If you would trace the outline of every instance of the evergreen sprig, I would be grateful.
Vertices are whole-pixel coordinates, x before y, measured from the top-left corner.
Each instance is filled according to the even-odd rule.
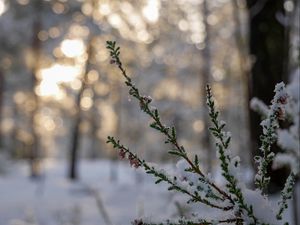
[[[169,127],[165,125],[161,122],[159,111],[154,107],[150,105],[152,101],[151,97],[141,95],[138,89],[127,74],[125,70],[119,57],[120,53],[120,47],[117,47],[115,42],[107,41],[107,47],[110,51],[110,54],[112,58],[112,63],[117,65],[125,79],[125,83],[129,88],[129,94],[138,100],[140,105],[140,109],[152,118],[154,120],[150,123],[150,127],[162,133],[165,137],[165,143],[169,143],[174,147],[169,152],[169,154],[175,155],[184,159],[190,166],[190,172],[194,172],[199,175],[202,180],[203,180],[217,192],[221,195],[220,199],[229,199],[233,204],[233,202],[230,196],[211,181],[207,178],[201,170],[199,165],[199,161],[197,156],[195,156],[194,161],[190,160],[188,156],[184,147],[178,143],[177,138],[176,131],[175,127]],[[174,182],[169,179],[162,174],[158,172],[153,168],[148,166],[144,161],[139,160],[139,161],[146,171],[146,172],[155,176],[159,178],[156,182],[158,183],[164,181],[170,184],[169,190],[177,190],[189,195],[191,197],[190,202],[200,202],[204,204],[208,205],[212,207],[227,210],[232,209],[232,206],[221,207],[212,203],[208,199],[200,197],[197,191],[192,193],[180,187]],[[114,147],[120,149],[121,151],[124,147],[126,152],[130,152],[128,149],[121,145],[113,137],[108,137],[108,143],[112,143]]]
[[[295,176],[292,172],[287,179],[286,183],[285,184],[284,188],[281,192],[281,198],[279,202],[278,203],[279,207],[278,211],[276,215],[276,217],[278,220],[282,220],[282,215],[284,211],[288,208],[288,204],[287,201],[292,198],[294,183],[295,185]]]
[[[187,195],[190,197],[189,202],[200,202],[214,208],[225,210],[229,210],[231,208],[229,207],[223,207],[215,204],[208,199],[203,197],[199,195],[199,193],[195,191],[194,193],[185,188],[177,183],[177,179],[178,179],[176,176],[172,177],[169,176],[164,172],[159,171],[158,169],[153,166],[151,166],[145,162],[146,161],[140,159],[137,155],[132,153],[128,148],[121,144],[119,140],[117,140],[113,137],[108,136],[108,138],[107,143],[111,143],[112,144],[114,148],[118,149],[120,158],[127,158],[130,162],[130,164],[136,168],[141,167],[143,167],[147,174],[149,174],[153,175],[156,179],[155,183],[157,184],[161,182],[166,182],[169,186],[168,190],[175,190]]]
[[[226,126],[225,122],[221,122],[218,117],[219,117],[219,112],[215,108],[215,104],[212,95],[211,89],[208,84],[206,88],[207,96],[207,103],[209,110],[209,114],[213,126],[209,128],[216,140],[216,145],[219,159],[221,163],[222,175],[226,180],[227,182],[226,186],[229,192],[234,196],[233,200],[235,204],[237,204],[240,209],[238,213],[240,214],[243,212],[240,210],[245,210],[248,215],[252,220],[254,225],[258,222],[257,218],[254,216],[252,206],[249,206],[245,203],[241,188],[239,187],[237,177],[236,179],[235,175],[232,170],[238,167],[238,163],[233,162],[232,157],[229,152],[229,147],[231,139],[231,135],[224,131],[225,126]]]
[[[207,220],[207,218],[198,218],[196,222],[185,220],[181,220],[175,223],[167,222],[160,225],[199,225],[206,224],[208,225],[225,223],[244,224],[246,220],[249,225],[267,225],[262,218],[258,219],[254,212],[255,205],[248,204],[245,200],[243,190],[236,174],[239,168],[239,157],[232,157],[229,149],[231,140],[230,133],[225,131],[225,123],[219,119],[219,113],[215,108],[215,103],[212,96],[211,88],[207,84],[207,103],[212,125],[209,129],[215,138],[218,157],[221,164],[222,174],[226,181],[225,187],[219,187],[200,169],[199,160],[197,155],[192,159],[188,157],[187,153],[184,147],[178,143],[175,127],[168,127],[162,123],[159,112],[156,108],[151,105],[152,99],[148,96],[142,95],[131,79],[127,74],[120,59],[120,47],[116,46],[116,42],[112,41],[107,41],[107,48],[110,52],[111,58],[111,63],[117,66],[125,79],[125,83],[129,88],[129,94],[138,100],[141,110],[149,116],[152,120],[149,126],[163,134],[166,144],[171,144],[173,149],[169,151],[169,154],[177,156],[187,163],[183,172],[186,175],[182,181],[177,175],[171,176],[149,164],[144,161],[113,137],[108,137],[107,143],[111,143],[118,151],[121,158],[125,158],[129,160],[130,164],[136,168],[143,167],[146,172],[156,178],[155,183],[166,182],[169,186],[168,190],[174,190],[189,196],[188,203],[197,202],[204,204],[210,207],[224,211],[228,211],[233,218],[220,220]],[[269,179],[266,168],[272,160],[274,156],[271,150],[271,146],[276,140],[275,130],[278,125],[277,120],[283,117],[284,110],[283,106],[286,102],[287,98],[283,84],[278,84],[275,89],[275,96],[272,102],[271,108],[271,112],[262,123],[263,129],[263,134],[261,138],[262,144],[260,149],[264,155],[254,158],[258,163],[258,172],[255,177],[256,184],[261,192],[259,193],[265,200],[266,196],[261,194],[269,183]],[[287,181],[282,193],[281,201],[278,203],[279,207],[276,219],[280,220],[284,211],[287,207],[287,200],[291,198],[294,181],[294,177],[292,174]],[[138,225],[159,225],[158,224],[146,223],[141,220],[136,220],[131,224]]]
[[[272,162],[273,168],[278,168],[287,165],[290,167],[291,173],[287,179],[284,187],[281,193],[281,200],[278,202],[279,208],[276,215],[277,220],[282,220],[282,216],[288,205],[287,200],[292,198],[293,187],[296,181],[300,176],[299,157],[300,157],[299,150],[299,105],[300,96],[292,90],[299,90],[299,77],[295,76],[293,80],[288,84],[285,91],[283,83],[276,85],[275,90],[275,95],[272,101],[271,107],[269,107],[263,102],[256,98],[251,99],[250,105],[253,110],[259,113],[264,121],[273,115],[278,119],[283,119],[284,115],[290,124],[290,127],[280,129],[277,122],[274,127],[278,146],[284,151],[277,154]],[[286,105],[285,110],[282,106]],[[294,201],[298,201],[295,198]],[[287,91],[289,93],[288,97]]]
[[[214,220],[210,220],[200,219],[197,221],[180,220],[179,220],[176,222],[167,221],[164,223],[157,223],[159,224],[151,223],[146,223],[141,221],[143,220],[137,220],[131,224],[136,225],[210,225],[232,223],[238,224],[242,222],[242,221],[243,220],[234,218],[232,219]]]
[[[260,138],[261,142],[261,147],[258,149],[262,152],[262,156],[257,156],[254,158],[258,166],[257,174],[255,176],[255,183],[262,193],[265,191],[270,181],[270,177],[267,174],[267,168],[269,164],[273,161],[275,154],[271,150],[271,146],[276,142],[277,138],[276,131],[278,128],[278,120],[284,119],[284,106],[287,102],[287,98],[288,96],[285,89],[285,86],[282,82],[276,85],[274,92],[275,92],[274,98],[272,99],[270,109],[266,118],[266,119],[261,122],[261,125],[263,129],[263,133]]]
[[[122,63],[119,57],[120,53],[120,47],[116,47],[116,42],[112,41],[107,41],[107,48],[110,52],[112,59],[112,63],[117,65],[122,74],[125,79],[125,83],[129,88],[129,94],[138,100],[140,105],[141,110],[151,117],[154,120],[150,123],[150,127],[162,133],[165,137],[165,143],[169,143],[174,147],[169,152],[169,153],[185,159],[190,166],[190,172],[193,172],[197,174],[202,178],[206,180],[207,183],[223,197],[223,199],[229,199],[232,204],[233,202],[230,196],[211,181],[207,178],[200,168],[199,161],[197,156],[194,157],[194,160],[192,160],[188,157],[184,146],[180,145],[177,140],[176,129],[175,127],[169,127],[165,125],[161,122],[159,111],[154,107],[150,105],[152,101],[151,97],[141,95],[139,91],[134,84],[131,79],[127,74],[125,69],[123,68]]]

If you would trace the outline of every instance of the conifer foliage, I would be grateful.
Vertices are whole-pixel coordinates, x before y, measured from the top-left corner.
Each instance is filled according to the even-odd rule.
[[[187,204],[203,204],[210,208],[220,211],[217,218],[210,214],[201,218],[195,215],[190,218],[183,218],[178,221],[167,220],[161,223],[157,223],[140,219],[132,222],[132,224],[137,225],[158,224],[179,225],[245,224],[254,225],[259,224],[263,225],[270,224],[287,224],[282,221],[282,216],[288,205],[287,200],[291,198],[294,181],[294,174],[290,175],[282,192],[281,199],[278,203],[278,208],[274,209],[269,202],[267,194],[264,191],[269,182],[269,178],[266,169],[268,165],[273,160],[274,155],[271,151],[271,145],[278,139],[275,130],[278,125],[278,120],[283,118],[284,107],[287,101],[287,94],[283,83],[278,84],[275,88],[275,95],[271,103],[271,109],[266,118],[262,123],[263,130],[263,134],[261,138],[261,148],[262,156],[258,156],[254,159],[258,164],[258,171],[255,177],[256,189],[254,190],[248,189],[244,183],[239,179],[239,173],[240,161],[239,157],[231,154],[230,148],[231,136],[229,132],[225,131],[226,122],[219,120],[219,112],[216,108],[211,89],[208,84],[206,88],[207,98],[207,104],[212,125],[210,131],[215,139],[217,155],[220,162],[223,177],[226,182],[224,186],[217,185],[215,181],[207,174],[202,170],[197,154],[192,157],[188,156],[186,149],[178,142],[175,127],[168,127],[161,120],[159,111],[151,104],[152,100],[151,97],[142,94],[128,75],[120,59],[120,49],[114,41],[107,41],[107,49],[110,51],[111,59],[110,63],[116,65],[125,79],[125,83],[129,90],[129,94],[135,98],[139,103],[141,111],[147,114],[152,120],[150,127],[158,131],[164,136],[166,144],[170,144],[172,148],[168,153],[176,156],[180,159],[176,166],[177,170],[173,173],[156,168],[135,154],[127,147],[114,137],[108,137],[107,143],[111,143],[114,148],[118,150],[119,156],[123,159],[127,159],[134,168],[142,168],[149,174],[155,177],[157,183],[163,182],[169,185],[169,191],[177,191],[188,197]]]
[[[300,84],[300,73],[296,72],[291,82],[286,87],[288,95],[288,101],[286,105],[285,110],[280,114],[286,114],[287,120],[290,126],[286,128],[279,128],[279,126],[276,126],[277,144],[283,151],[277,154],[274,159],[272,167],[277,168],[288,165],[290,168],[297,177],[300,177],[300,135],[300,96],[299,92]],[[269,113],[271,113],[272,108],[267,107],[262,101],[254,97],[251,101],[251,108],[256,111],[265,119]]]

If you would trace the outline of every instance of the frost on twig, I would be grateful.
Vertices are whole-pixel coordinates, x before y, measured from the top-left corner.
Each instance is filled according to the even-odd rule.
[[[288,178],[285,184],[284,188],[281,192],[281,198],[279,202],[278,201],[279,208],[278,213],[277,211],[276,217],[278,220],[282,220],[282,215],[285,209],[286,210],[288,207],[287,199],[288,200],[292,198],[293,188],[293,187],[295,183],[295,175],[292,173],[291,173]]]
[[[222,212],[218,218],[213,218],[208,214],[201,217],[183,218],[177,221],[168,220],[163,223],[154,223],[139,219],[132,222],[133,225],[199,225],[205,224],[209,225],[218,224],[241,224],[258,225],[277,224],[276,221],[280,220],[283,212],[287,205],[286,201],[290,198],[293,182],[292,178],[288,178],[285,189],[282,192],[282,199],[279,203],[278,214],[269,205],[267,197],[263,192],[269,182],[266,167],[272,160],[274,155],[271,151],[271,145],[277,140],[276,130],[278,127],[278,119],[283,119],[284,115],[284,106],[287,101],[287,95],[283,83],[278,84],[275,88],[275,95],[270,110],[264,109],[266,116],[262,123],[263,130],[261,151],[262,155],[255,158],[258,163],[258,172],[255,178],[256,183],[260,191],[247,189],[244,183],[239,180],[237,174],[239,170],[240,160],[238,156],[232,156],[230,150],[231,134],[225,131],[225,123],[219,119],[219,112],[216,110],[210,86],[206,87],[207,97],[207,103],[212,126],[210,127],[210,131],[215,138],[216,142],[216,150],[221,165],[222,175],[226,181],[225,186],[220,186],[215,183],[213,179],[202,171],[197,154],[192,158],[188,156],[185,148],[178,142],[175,127],[166,126],[161,120],[158,109],[151,105],[152,101],[151,97],[141,94],[124,68],[120,59],[120,47],[116,46],[116,42],[112,41],[107,41],[107,48],[110,52],[111,58],[111,63],[117,66],[125,80],[125,84],[129,89],[129,94],[135,98],[139,103],[141,111],[148,115],[151,119],[150,127],[160,132],[165,139],[165,143],[171,145],[171,149],[168,153],[176,156],[180,159],[176,166],[177,170],[173,173],[168,174],[163,170],[156,168],[135,154],[114,137],[108,137],[107,142],[113,145],[114,148],[118,150],[120,158],[129,160],[131,166],[138,168],[143,167],[146,173],[155,177],[157,183],[163,182],[167,184],[170,191],[176,191],[183,194],[189,198],[187,204],[202,204],[209,208]]]
[[[284,106],[287,102],[288,95],[287,94],[284,83],[281,82],[275,86],[275,91],[274,89],[275,94],[273,99],[272,99],[270,108],[266,117],[261,123],[262,129],[263,129],[263,133],[260,138],[261,142],[261,147],[259,148],[263,156],[255,156],[255,160],[258,165],[258,170],[255,176],[255,183],[259,189],[263,192],[269,184],[270,179],[267,175],[267,168],[274,158],[275,154],[271,150],[271,146],[276,142],[277,138],[276,130],[277,130],[279,126],[278,124],[278,120],[283,120],[285,115],[285,110]]]
[[[299,73],[294,76],[292,81],[287,85],[286,90],[289,97],[285,109],[286,118],[290,125],[288,128],[279,128],[279,126],[276,126],[277,142],[278,145],[283,151],[277,154],[274,159],[272,165],[274,169],[285,166],[289,166],[291,170],[295,175],[297,177],[299,177],[300,171],[300,135],[300,122],[299,124],[300,116],[300,95],[299,91],[300,87],[300,75]],[[260,100],[256,98],[253,98],[250,104],[252,109],[259,113],[264,120],[270,113],[271,108],[267,106]]]

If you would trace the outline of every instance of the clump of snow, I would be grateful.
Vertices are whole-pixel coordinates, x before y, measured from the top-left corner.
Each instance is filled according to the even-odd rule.
[[[299,121],[300,117],[300,78],[299,67],[293,75],[293,78],[286,88],[284,92],[283,83],[276,85],[275,89],[276,93],[274,97],[274,101],[271,108],[269,108],[260,100],[254,97],[251,101],[251,108],[256,111],[260,113],[264,118],[271,114],[277,111],[277,115],[281,118],[286,115],[287,119],[291,124],[291,126],[284,129],[280,129],[277,123],[273,123],[268,119],[266,119],[261,122],[261,126],[263,127],[263,133],[266,134],[269,127],[271,126],[275,128],[276,132],[272,137],[273,139],[277,138],[277,143],[283,150],[283,152],[276,155],[273,161],[273,167],[276,168],[286,165],[288,165],[295,174],[299,176],[300,170],[300,136],[299,138],[300,130],[300,125]],[[285,111],[280,108],[280,104],[284,104],[287,103]]]
[[[288,130],[284,130],[280,129],[278,132],[278,143],[280,146],[284,146],[285,150],[290,151],[292,151],[296,149],[299,149],[299,141],[296,140],[296,137],[293,136],[293,132]]]
[[[298,68],[298,73],[295,73],[293,78],[291,82],[287,86],[287,91],[289,95],[289,100],[287,106],[286,112],[289,119],[291,123],[290,127],[286,129],[278,129],[278,145],[285,151],[276,155],[274,162],[274,167],[279,167],[277,166],[289,164],[290,168],[295,174],[299,176],[300,170],[300,150],[299,152],[300,146],[300,122],[299,124],[300,116],[300,74]]]
[[[273,208],[272,204],[262,195],[260,191],[256,190],[251,190],[244,187],[242,190],[245,201],[248,206],[253,206],[253,210],[255,217],[266,224],[275,225],[280,224],[276,219],[275,211]],[[248,220],[245,216],[244,220],[245,219],[246,224],[249,224],[253,221],[246,221]]]
[[[250,104],[251,109],[252,109],[258,112],[262,115],[265,116],[267,115],[269,110],[267,106],[260,100],[259,99],[254,97],[254,98],[251,99]]]

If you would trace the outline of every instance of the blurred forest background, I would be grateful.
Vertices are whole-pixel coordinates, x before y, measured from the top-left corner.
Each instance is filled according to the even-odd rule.
[[[49,159],[60,160],[66,163],[66,176],[72,179],[80,179],[78,168],[81,159],[108,159],[114,161],[118,158],[114,150],[105,143],[108,135],[116,136],[148,161],[167,162],[171,160],[167,154],[167,147],[160,136],[148,127],[148,118],[140,112],[138,104],[130,98],[119,73],[109,62],[109,54],[105,47],[106,40],[116,40],[123,50],[121,56],[129,73],[143,93],[152,96],[155,104],[161,111],[164,122],[177,126],[179,140],[191,154],[198,154],[207,170],[214,170],[216,163],[212,140],[207,133],[208,119],[205,103],[205,84],[210,83],[224,120],[229,124],[228,129],[232,131],[233,141],[232,150],[241,156],[246,165],[252,166],[251,156],[256,153],[258,137],[260,133],[259,122],[260,116],[249,109],[249,101],[254,95],[268,104],[272,97],[275,84],[281,81],[288,82],[293,74],[299,73],[299,1],[295,0],[132,0],[125,1],[115,0],[0,0],[0,119],[1,123],[0,142],[0,154],[3,161],[26,160],[30,164],[28,174],[32,177],[40,177],[43,173],[43,161]],[[118,177],[112,169],[111,176]],[[5,171],[4,163],[0,170]]]
[[[122,47],[122,57],[138,86],[155,99],[155,104],[161,109],[164,120],[178,127],[180,140],[191,152],[199,154],[206,164],[214,163],[214,156],[210,152],[210,142],[207,132],[207,118],[204,91],[206,83],[211,83],[216,98],[224,118],[230,125],[235,142],[233,148],[248,162],[251,146],[249,135],[249,114],[248,103],[250,96],[256,96],[268,103],[272,97],[274,84],[282,80],[288,81],[288,75],[300,65],[296,55],[299,48],[299,7],[291,0],[279,1],[207,0],[146,1],[62,0],[2,0],[0,4],[1,48],[0,86],[1,152],[17,159],[28,158],[32,163],[32,176],[37,175],[41,169],[37,163],[48,157],[69,159],[73,155],[88,158],[108,158],[115,159],[115,153],[105,143],[107,135],[114,135],[123,139],[147,159],[155,161],[167,160],[167,156],[159,136],[147,128],[147,121],[129,97],[121,77],[110,67],[108,51],[104,48],[106,40],[117,40]],[[254,124],[256,130],[261,130]]]

